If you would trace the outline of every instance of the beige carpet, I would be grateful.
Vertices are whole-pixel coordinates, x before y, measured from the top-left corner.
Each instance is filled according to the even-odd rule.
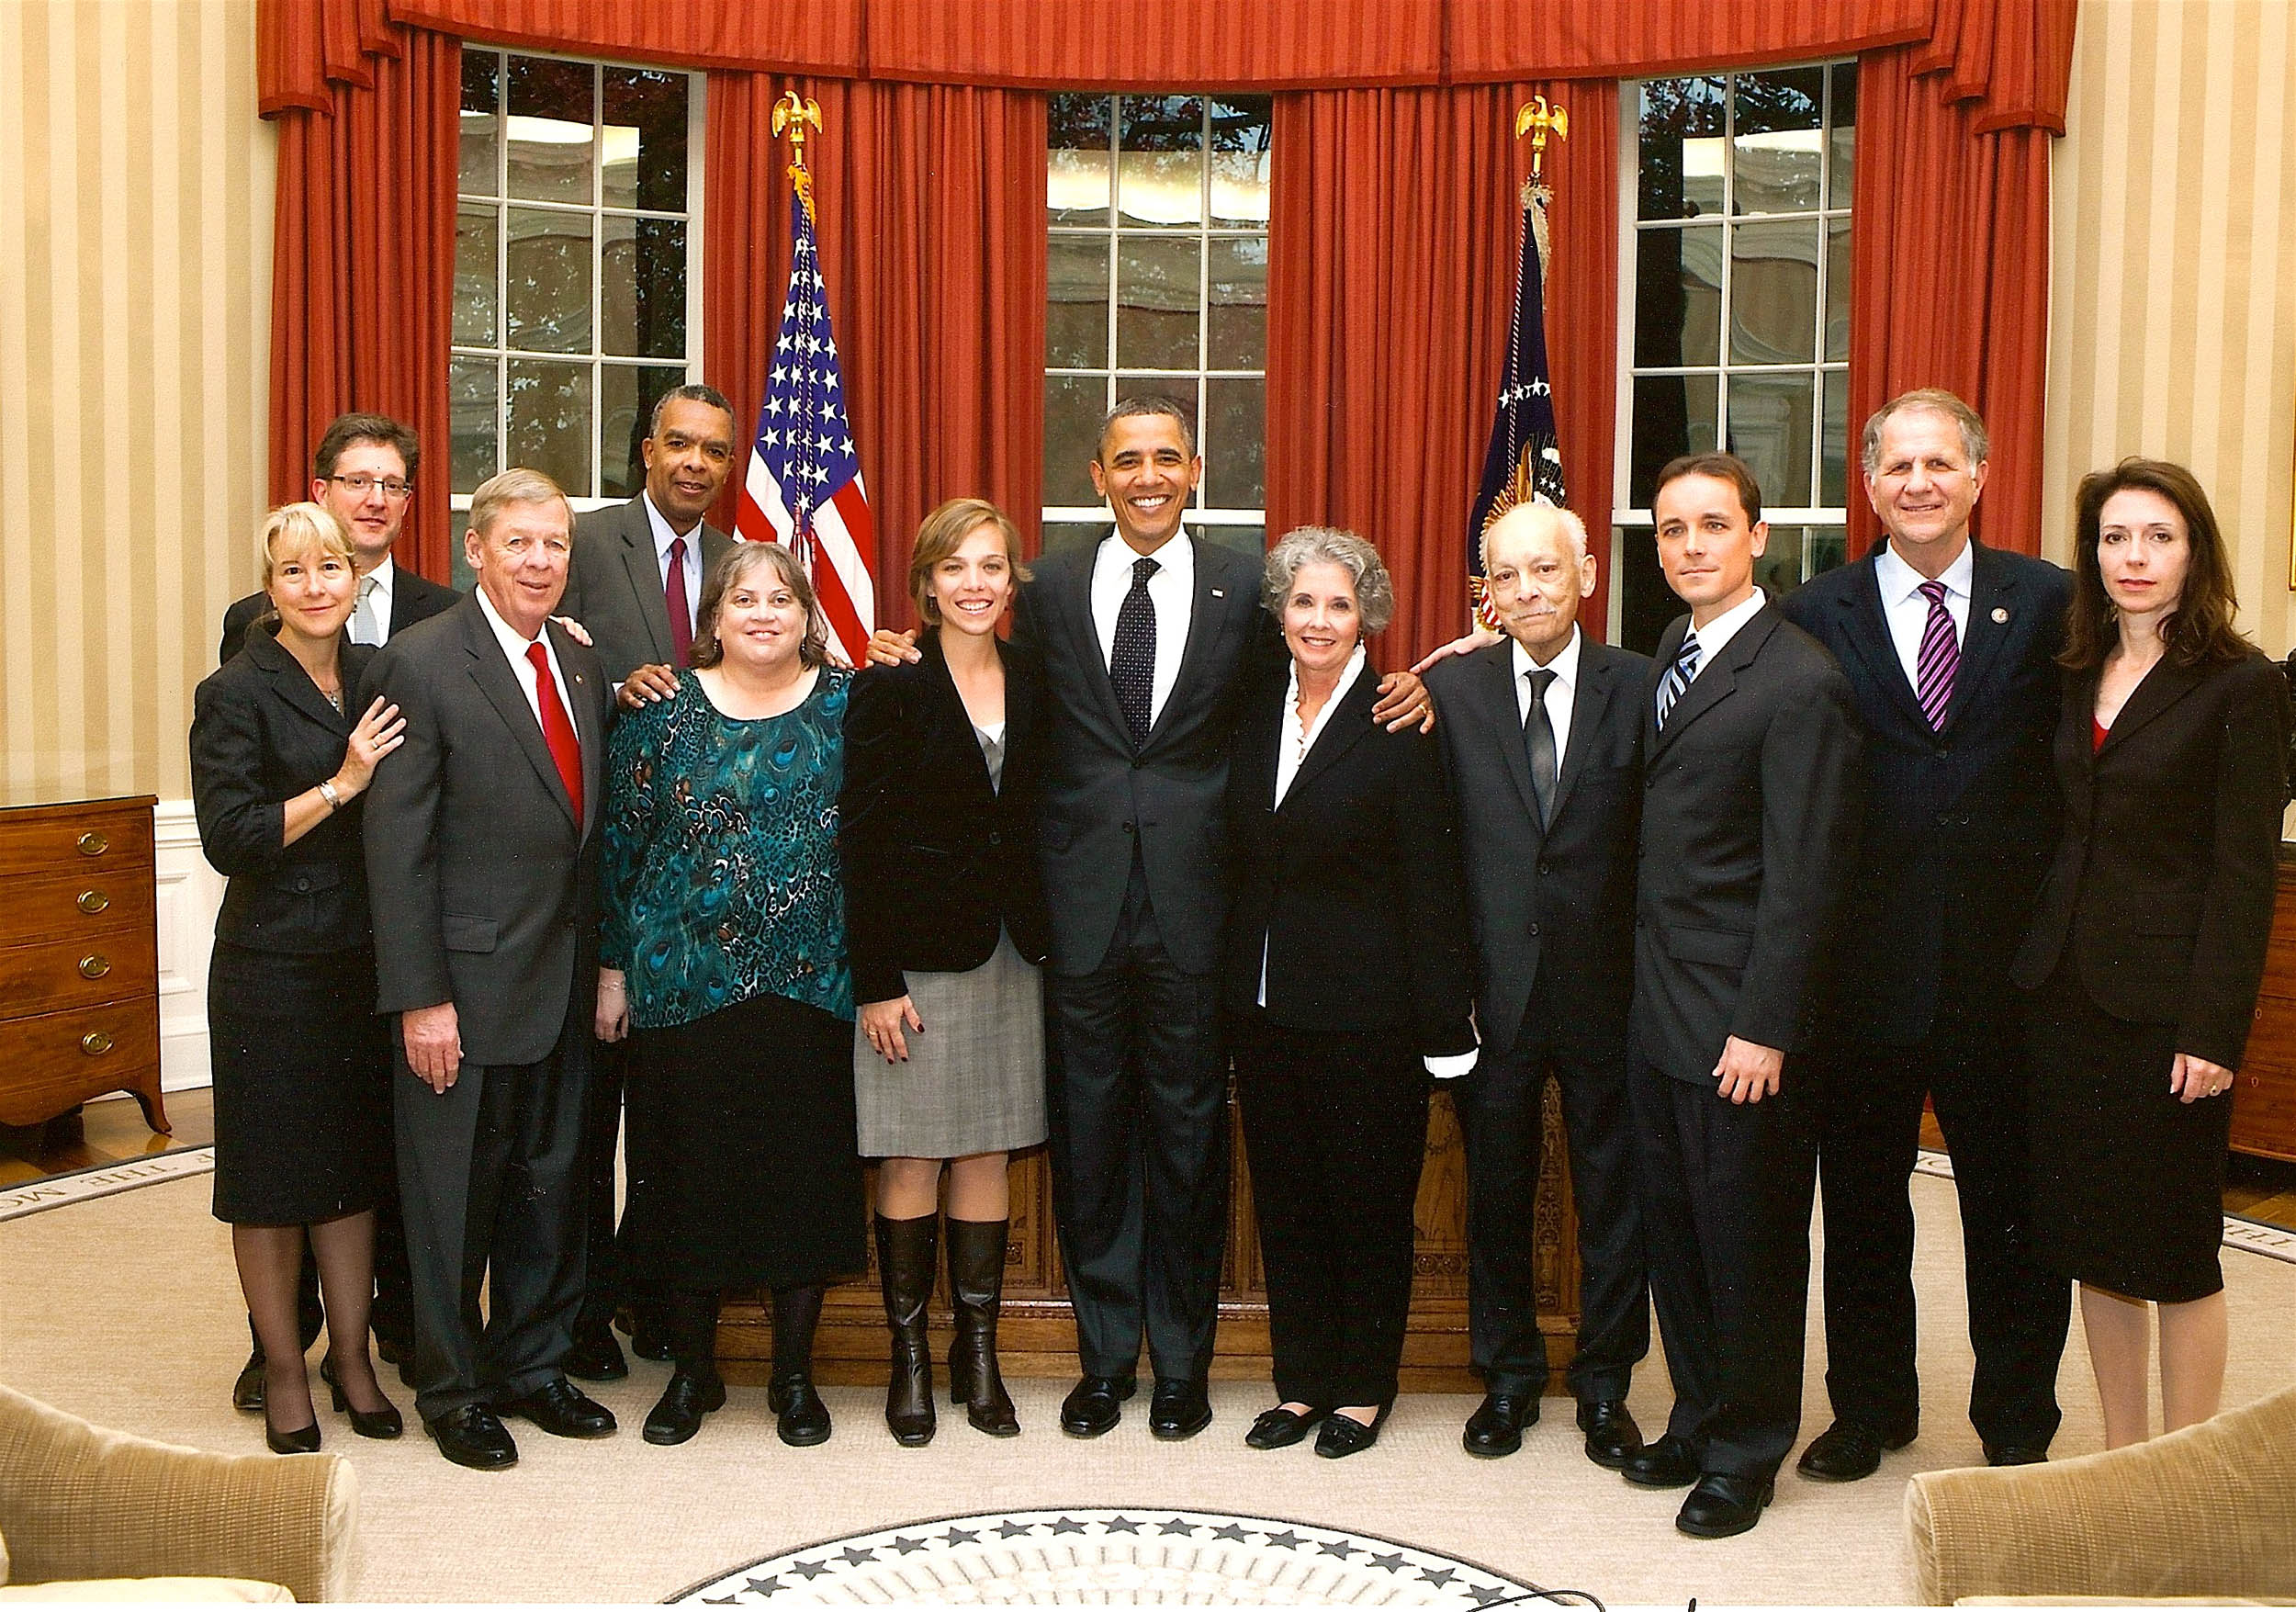
[[[394,1445],[355,1439],[343,1420],[321,1413],[327,1447],[355,1460],[363,1492],[364,1596],[374,1601],[655,1601],[780,1550],[913,1521],[1005,1508],[1186,1506],[1359,1530],[1483,1564],[1532,1584],[1587,1590],[1610,1604],[1896,1604],[1911,1592],[1901,1521],[1903,1481],[1913,1472],[1981,1459],[1963,1412],[1968,1387],[1954,1202],[1948,1182],[1916,1177],[1924,1335],[1924,1435],[1864,1483],[1827,1487],[1783,1475],[1776,1503],[1756,1532],[1732,1541],[1694,1542],[1671,1526],[1679,1494],[1637,1491],[1583,1460],[1565,1401],[1554,1400],[1516,1458],[1483,1463],[1461,1453],[1457,1435],[1471,1398],[1406,1395],[1377,1449],[1342,1463],[1319,1461],[1303,1447],[1263,1455],[1242,1447],[1241,1434],[1269,1396],[1255,1383],[1214,1384],[1215,1425],[1196,1441],[1171,1447],[1151,1440],[1138,1415],[1098,1442],[1067,1440],[1053,1426],[1063,1382],[1015,1382],[1024,1437],[993,1441],[945,1418],[938,1440],[919,1451],[897,1449],[882,1428],[880,1393],[828,1389],[838,1433],[827,1446],[793,1451],[772,1438],[762,1390],[739,1388],[692,1444],[659,1450],[636,1434],[668,1368],[637,1361],[631,1380],[599,1392],[623,1420],[623,1433],[606,1444],[566,1444],[515,1423],[524,1460],[512,1472],[483,1476],[447,1466],[416,1431]],[[225,1230],[208,1217],[208,1179],[195,1176],[0,1223],[0,1381],[96,1422],[167,1440],[236,1451],[261,1448],[260,1425],[228,1409],[227,1390],[246,1346]],[[2296,1379],[2296,1267],[2255,1253],[2226,1252],[2234,1355],[2225,1403],[2238,1405]],[[2060,1387],[2067,1413],[2059,1455],[2096,1449],[2099,1425],[2077,1323]],[[1661,1427],[1669,1396],[1656,1352],[1631,1401],[1647,1431]],[[1806,1437],[1828,1421],[1814,1302]]]

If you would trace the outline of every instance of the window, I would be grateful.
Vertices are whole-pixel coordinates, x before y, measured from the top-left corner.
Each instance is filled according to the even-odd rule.
[[[546,471],[578,502],[629,498],[644,484],[639,447],[655,399],[687,379],[699,349],[699,190],[703,75],[466,48],[463,54],[456,276],[450,372],[452,490],[462,500],[499,469],[520,464]]]
[[[1124,96],[1065,94],[1050,96],[1047,358],[1043,516],[1046,545],[1097,539],[1109,524],[1087,474],[1099,419],[1120,399],[1149,392],[1171,393],[1194,408],[1206,469],[1187,521],[1202,536],[1257,551],[1264,546],[1264,426],[1271,118],[1271,97]]]
[[[1616,641],[1648,650],[1679,608],[1657,566],[1649,510],[1658,471],[1676,455],[1726,448],[1751,465],[1761,487],[1771,536],[1757,579],[1778,593],[1843,560],[1846,542],[1848,359],[1856,64],[1845,62],[1763,72],[1654,80],[1623,85],[1622,322],[1621,455],[1616,468]]]

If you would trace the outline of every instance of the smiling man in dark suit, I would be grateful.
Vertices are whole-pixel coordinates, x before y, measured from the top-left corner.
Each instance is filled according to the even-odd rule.
[[[1865,490],[1886,535],[1865,558],[1813,581],[1784,602],[1786,615],[1830,648],[1849,678],[1863,735],[1864,823],[1846,902],[1844,935],[1886,942],[1886,950],[1838,969],[1824,1025],[1818,1107],[1829,1391],[1836,1419],[1802,1454],[1799,1471],[1825,1481],[1860,1480],[1919,1431],[1912,1214],[1908,1193],[1926,1096],[1952,1155],[1962,1221],[1969,1330],[1976,1362],[1968,1413],[1992,1465],[2043,1459],[2061,1418],[2054,1389],[2068,1324],[2069,1287],[2030,1263],[2023,1243],[2026,1209],[2025,1046],[2019,998],[2008,976],[2055,843],[2060,803],[2051,756],[2070,577],[2053,564],[1976,543],[1969,526],[1986,476],[1986,432],[1977,413],[1950,391],[1909,391],[1874,413],[1862,434]]]
[[[1598,575],[1582,524],[1569,511],[1525,503],[1503,514],[1483,535],[1487,577],[1505,639],[1430,669],[1427,681],[1445,715],[1437,730],[1461,824],[1477,959],[1476,1012],[1484,1044],[1481,1063],[1450,1088],[1468,1153],[1470,1348],[1488,1392],[1462,1434],[1468,1454],[1497,1458],[1519,1449],[1523,1428],[1536,1420],[1548,1367],[1536,1311],[1532,1226],[1540,1165],[1543,1093],[1550,1077],[1560,1085],[1579,1233],[1582,1312],[1570,1379],[1589,1459],[1619,1469],[1641,1449],[1640,1433],[1625,1405],[1634,1365],[1649,1352],[1649,1302],[1626,1094],[1626,1015],[1632,983],[1635,864],[1649,658],[1588,640],[1577,619]]]

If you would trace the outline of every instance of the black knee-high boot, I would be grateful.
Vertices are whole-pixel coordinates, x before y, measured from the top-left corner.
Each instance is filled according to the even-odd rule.
[[[954,1310],[955,1329],[948,1361],[952,1403],[965,1404],[968,1421],[975,1429],[998,1437],[1015,1437],[1020,1430],[1011,1400],[1001,1381],[996,1344],[1009,1221],[971,1222],[951,1218],[947,1223],[947,1266]]]
[[[814,1336],[826,1291],[822,1283],[773,1290],[774,1371],[769,1386],[769,1405],[777,1415],[777,1434],[784,1443],[801,1448],[827,1441],[832,1431],[828,1411],[812,1381],[811,1369]]]
[[[892,1336],[891,1369],[886,1404],[886,1423],[897,1443],[913,1448],[929,1442],[937,1426],[933,1402],[928,1310],[935,1272],[935,1247],[938,1216],[930,1213],[907,1220],[890,1220],[879,1214],[874,1220],[884,1302]]]

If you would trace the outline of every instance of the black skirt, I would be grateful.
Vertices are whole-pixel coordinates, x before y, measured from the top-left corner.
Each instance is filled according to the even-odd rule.
[[[633,1280],[658,1288],[687,1291],[808,1285],[865,1270],[866,1207],[861,1161],[856,1146],[851,1024],[818,1009],[766,994],[682,1025],[636,1032],[625,1085],[627,1201],[617,1248]]]
[[[258,952],[219,940],[214,946],[208,978],[208,1012],[216,1140],[213,1214],[234,1224],[299,1225],[376,1209],[391,1190],[394,1153],[389,1087],[391,1058],[387,1021],[374,1011],[377,975],[371,952],[306,954]]]

